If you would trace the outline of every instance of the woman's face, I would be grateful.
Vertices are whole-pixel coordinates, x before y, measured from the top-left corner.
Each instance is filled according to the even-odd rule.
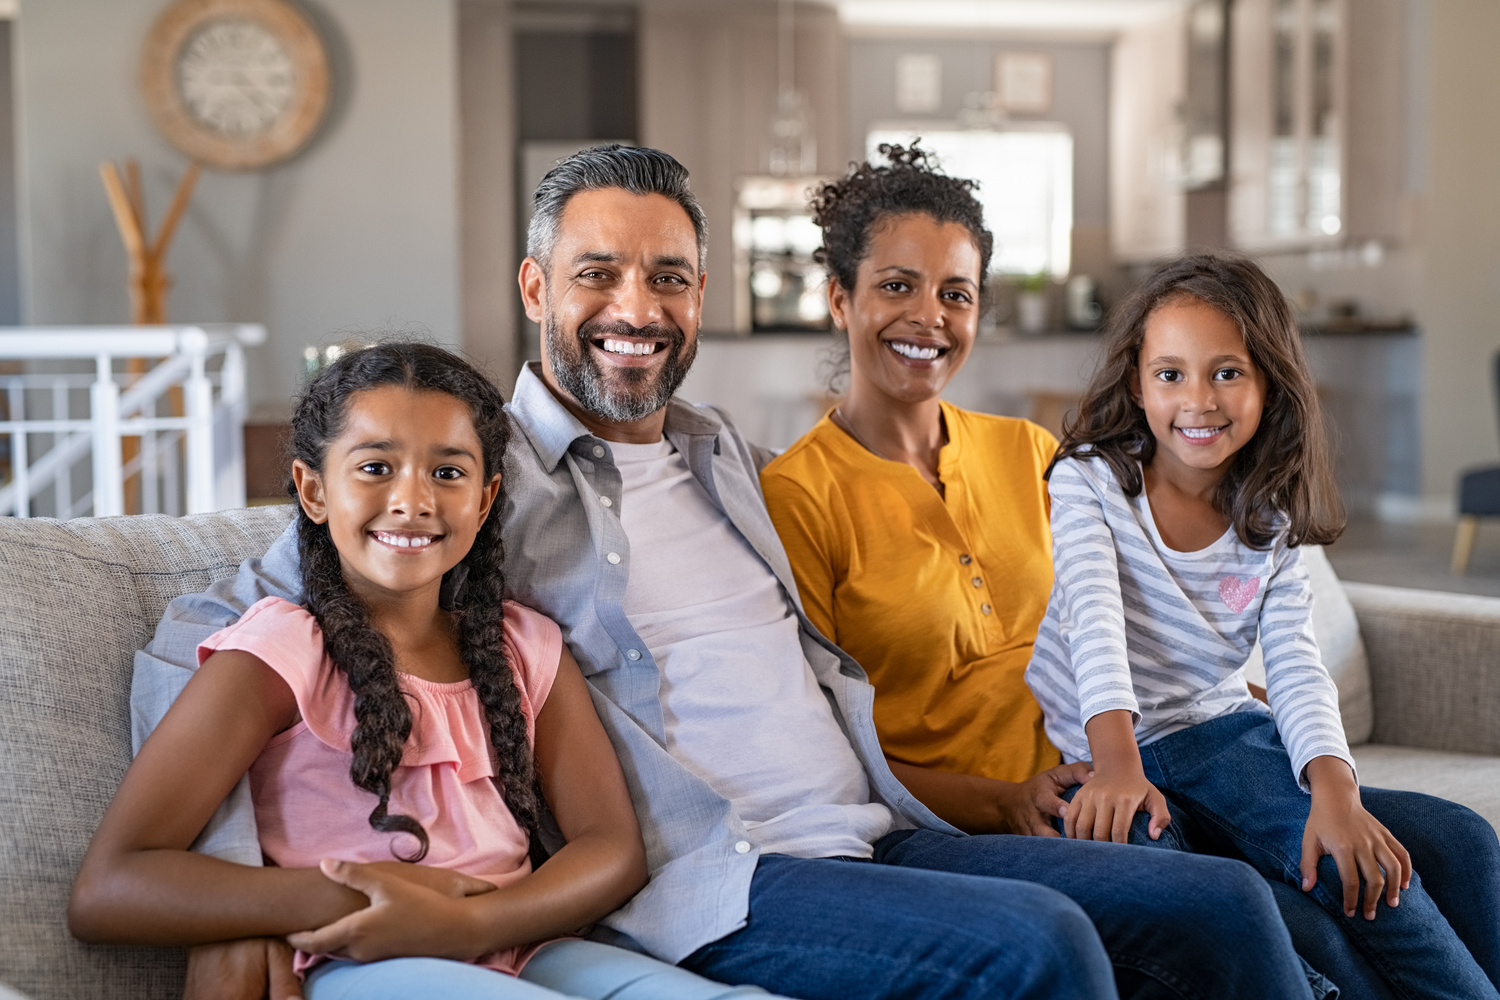
[[[980,253],[972,234],[959,223],[939,222],[925,213],[912,213],[882,218],[869,234],[866,256],[858,267],[854,289],[846,289],[836,280],[830,282],[830,306],[834,322],[849,333],[852,390],[873,391],[899,403],[918,403],[937,397],[963,365],[975,339],[979,310]]]

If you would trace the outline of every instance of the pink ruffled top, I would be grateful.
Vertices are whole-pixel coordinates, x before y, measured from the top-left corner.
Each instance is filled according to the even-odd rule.
[[[316,867],[323,857],[365,862],[394,860],[393,848],[407,853],[417,846],[410,835],[378,833],[367,821],[377,799],[353,784],[350,775],[354,696],[343,675],[325,654],[321,630],[311,613],[278,597],[256,602],[239,621],[208,638],[199,648],[199,665],[217,650],[241,650],[260,658],[287,682],[295,697],[302,720],[270,741],[250,769],[251,790],[263,854],[278,867]],[[413,725],[400,766],[393,772],[389,811],[415,817],[427,831],[430,846],[423,864],[453,869],[501,886],[529,874],[528,840],[510,812],[494,779],[499,761],[490,744],[482,706],[470,680],[441,684],[401,673],[398,683],[412,707]],[[548,618],[519,604],[505,603],[504,646],[518,686],[529,739],[534,739],[535,718],[555,679],[562,643],[559,627]],[[477,963],[514,975],[535,947],[531,946],[484,955]],[[321,959],[298,952],[295,966],[299,974]]]

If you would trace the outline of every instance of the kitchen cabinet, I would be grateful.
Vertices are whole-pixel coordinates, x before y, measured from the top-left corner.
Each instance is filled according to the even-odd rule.
[[[1121,34],[1115,42],[1111,70],[1110,154],[1111,246],[1117,260],[1138,264],[1200,246],[1231,246],[1254,253],[1344,247],[1372,241],[1398,245],[1409,237],[1412,200],[1407,172],[1411,102],[1408,86],[1406,0],[1195,0]],[[1226,112],[1216,133],[1212,112],[1217,101],[1203,97],[1214,89]],[[1222,79],[1214,77],[1215,38],[1220,41]]]
[[[1406,236],[1403,165],[1406,106],[1402,0],[1235,0],[1231,7],[1231,57],[1228,232],[1234,246],[1256,252],[1340,246],[1371,240],[1399,242]]]

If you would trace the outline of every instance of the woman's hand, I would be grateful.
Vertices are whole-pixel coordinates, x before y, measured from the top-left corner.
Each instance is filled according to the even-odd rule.
[[[440,957],[470,962],[490,949],[475,943],[475,927],[469,909],[454,902],[478,893],[465,891],[478,880],[450,872],[457,879],[442,879],[443,869],[389,862],[368,864],[326,859],[319,864],[324,877],[367,896],[371,905],[319,929],[291,934],[286,940],[295,948],[311,954],[326,954],[362,962],[409,956]]]
[[[1310,891],[1317,882],[1317,863],[1324,853],[1334,858],[1342,885],[1345,916],[1354,917],[1358,903],[1361,878],[1365,884],[1364,917],[1374,921],[1379,900],[1384,893],[1388,907],[1398,906],[1400,889],[1409,888],[1412,869],[1410,854],[1383,825],[1362,807],[1358,786],[1347,763],[1337,757],[1321,756],[1309,763],[1306,773],[1312,792],[1312,804],[1303,839],[1301,866],[1303,891]]]
[[[1052,767],[1021,783],[996,782],[996,807],[998,815],[998,828],[992,832],[1037,836],[1060,836],[1053,820],[1066,815],[1067,803],[1060,797],[1068,788],[1088,782],[1093,776],[1092,768],[1086,761]]]
[[[1137,812],[1144,811],[1151,815],[1148,833],[1154,841],[1172,820],[1163,794],[1141,774],[1121,773],[1109,775],[1097,774],[1083,785],[1064,813],[1065,835],[1070,838],[1128,843],[1131,825]]]

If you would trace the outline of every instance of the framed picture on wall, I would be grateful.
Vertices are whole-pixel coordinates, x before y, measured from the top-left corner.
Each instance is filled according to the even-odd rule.
[[[1049,112],[1052,104],[1052,58],[1045,53],[1001,52],[995,56],[994,73],[994,89],[999,106],[1007,112],[1027,114],[1040,114]]]

